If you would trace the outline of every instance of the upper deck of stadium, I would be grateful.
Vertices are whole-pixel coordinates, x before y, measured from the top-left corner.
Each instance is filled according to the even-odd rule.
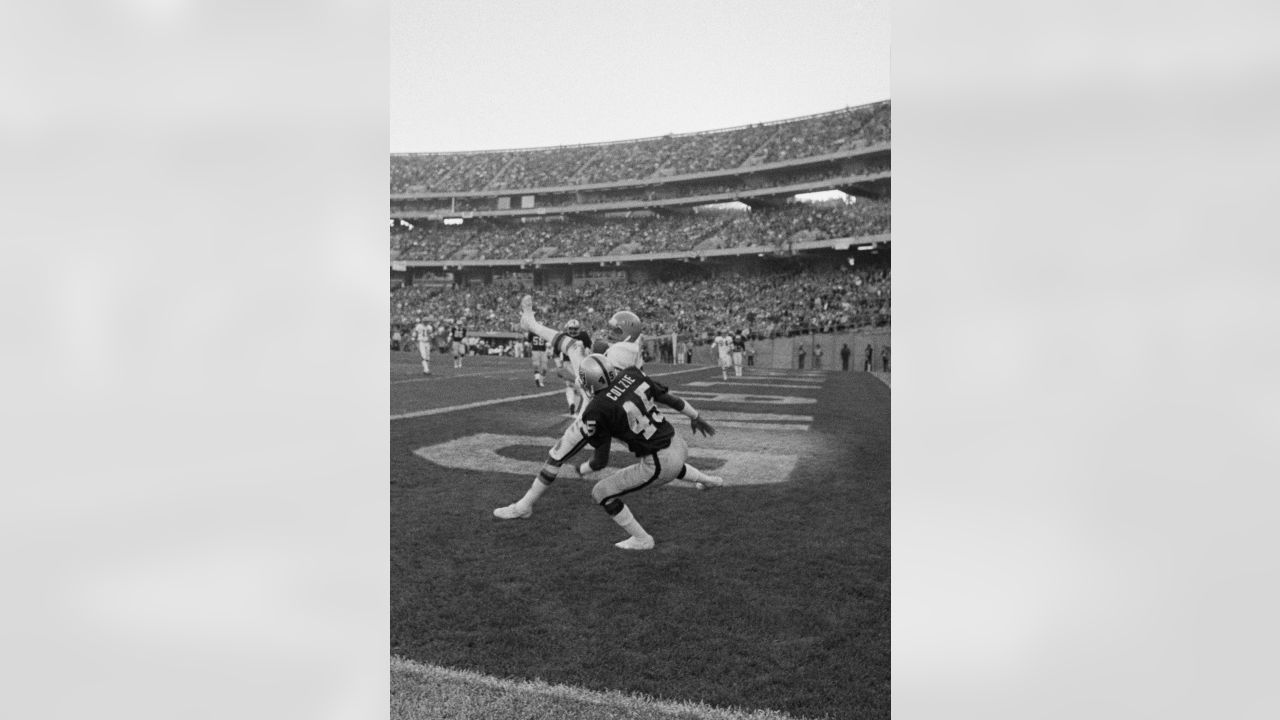
[[[714,130],[593,144],[469,152],[391,154],[390,159],[390,188],[392,200],[475,197],[531,193],[605,191],[680,183],[714,184],[716,179],[775,171],[797,173],[824,163],[851,176],[886,172],[890,137],[890,101],[884,101],[807,116]],[[860,164],[835,165],[850,158],[861,158]]]

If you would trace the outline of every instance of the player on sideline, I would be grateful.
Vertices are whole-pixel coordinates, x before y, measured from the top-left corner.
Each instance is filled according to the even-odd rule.
[[[534,370],[534,382],[539,387],[544,387],[544,377],[547,371],[547,362],[546,357],[547,341],[531,332],[527,334],[531,349],[532,363]]]
[[[450,338],[452,346],[453,362],[453,366],[456,370],[462,368],[462,359],[465,354],[465,347],[463,343],[463,339],[466,335],[466,329],[462,320],[458,320],[451,325],[450,332]]]
[[[732,359],[735,375],[735,377],[741,377],[743,373],[743,361],[746,349],[746,339],[745,334],[741,329],[732,336]]]
[[[732,345],[732,340],[727,331],[722,334],[717,336],[713,339],[713,343],[716,347],[718,352],[718,365],[722,372],[722,379],[727,381],[727,370],[732,364],[730,353],[730,349]]]
[[[434,332],[434,328],[424,320],[420,319],[413,329],[413,335],[416,342],[421,359],[424,374],[430,375],[430,344],[431,338]]]
[[[690,417],[692,432],[713,435],[715,431],[690,404],[670,393],[668,389],[636,368],[616,369],[602,354],[592,354],[579,361],[579,378],[592,397],[581,418],[572,423],[549,453],[548,458],[529,489],[518,502],[492,511],[500,519],[530,518],[534,504],[556,478],[563,463],[588,443],[595,449],[592,458],[574,469],[584,476],[607,467],[612,438],[621,439],[640,461],[595,482],[591,496],[630,537],[614,544],[624,550],[648,550],[654,547],[654,539],[637,521],[620,496],[647,487],[659,487],[679,478],[691,481],[700,489],[723,486],[723,478],[705,474],[686,463],[688,446],[654,404],[660,402]]]

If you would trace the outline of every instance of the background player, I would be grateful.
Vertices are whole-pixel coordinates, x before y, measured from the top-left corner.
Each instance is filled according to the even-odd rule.
[[[732,363],[730,352],[732,344],[732,339],[727,331],[714,337],[713,342],[718,352],[718,363],[722,373],[722,379],[727,381],[727,371]]]
[[[547,351],[547,341],[534,333],[530,332],[528,335],[528,340],[530,344],[535,384],[539,387],[544,387],[544,376],[547,370],[546,349]]]
[[[688,446],[654,404],[660,402],[690,417],[692,431],[710,435],[716,432],[690,404],[671,394],[668,389],[636,368],[615,369],[604,355],[593,354],[580,361],[579,372],[582,386],[588,389],[592,397],[581,418],[570,425],[550,452],[547,460],[525,495],[516,503],[494,510],[494,515],[502,519],[530,518],[533,505],[556,478],[563,463],[587,444],[596,449],[592,458],[575,469],[585,475],[606,467],[613,438],[621,439],[640,461],[599,480],[592,488],[592,497],[630,537],[615,544],[619,548],[629,550],[648,550],[654,546],[654,539],[637,521],[620,496],[647,487],[659,487],[675,479],[689,480],[701,489],[723,486],[723,478],[707,475],[686,463]]]
[[[743,362],[746,351],[746,345],[747,339],[743,330],[740,330],[732,336],[732,360],[735,373],[735,377],[741,377],[743,373]]]
[[[434,327],[425,321],[420,319],[413,329],[413,334],[421,359],[424,374],[430,375],[430,361],[431,342],[434,332]]]
[[[453,366],[456,370],[462,368],[462,359],[465,354],[465,346],[462,341],[466,336],[466,328],[463,320],[459,319],[450,326],[450,339],[452,347],[453,361]]]
[[[576,319],[570,319],[565,323],[563,333],[565,340],[560,343],[565,348],[552,347],[560,361],[561,375],[566,380],[565,395],[569,407],[567,415],[574,416],[579,414],[585,407],[590,397],[577,383],[577,363],[580,359],[576,360],[570,356],[576,342],[581,344],[580,354],[584,356],[592,346],[592,341],[590,336]],[[554,330],[551,339],[542,334],[530,332],[548,341],[555,340]]]

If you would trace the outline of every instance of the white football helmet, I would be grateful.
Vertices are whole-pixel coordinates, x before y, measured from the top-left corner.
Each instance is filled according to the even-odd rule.
[[[589,394],[594,395],[607,388],[619,372],[603,354],[591,354],[579,364],[579,379],[582,386]]]
[[[634,313],[627,310],[622,310],[615,313],[608,321],[610,342],[618,342],[622,341],[633,342],[640,336],[642,331],[640,318]]]
[[[564,325],[563,331],[567,334],[576,334],[581,329],[581,325],[579,321],[575,319],[572,319],[567,321]]]

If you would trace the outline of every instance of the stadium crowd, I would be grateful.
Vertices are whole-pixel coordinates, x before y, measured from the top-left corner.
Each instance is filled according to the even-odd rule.
[[[794,203],[785,207],[748,212],[728,211],[598,220],[547,220],[525,223],[480,219],[458,227],[423,221],[408,230],[403,226],[392,227],[390,237],[392,257],[403,260],[479,260],[557,257],[590,257],[760,246],[776,247],[789,242],[873,235],[891,232],[890,202],[862,199],[855,203]]]
[[[888,101],[791,120],[722,130],[592,145],[466,153],[404,154],[391,156],[390,179],[391,193],[420,192],[458,192],[510,189],[514,190],[613,182],[735,169],[816,156],[865,147],[890,140],[890,105]]]
[[[724,331],[743,330],[756,339],[888,324],[891,315],[890,270],[855,270],[843,268],[649,282],[598,282],[538,288],[534,293],[536,309],[545,322],[557,324],[577,318],[593,335],[604,332],[608,318],[618,309],[629,308],[643,319],[647,337],[674,334],[701,345]],[[519,285],[497,284],[465,287],[437,288],[410,286],[391,292],[391,326],[406,329],[426,317],[438,324],[461,319],[470,332],[512,332],[518,330],[515,307],[526,290]]]
[[[741,177],[720,177],[668,182],[650,181],[647,185],[610,189],[606,191],[573,191],[569,189],[555,192],[539,191],[537,197],[537,208],[552,208],[590,204],[697,198],[704,196],[733,194],[747,197],[756,186],[750,185]],[[864,162],[852,168],[832,167],[809,168],[775,171],[769,175],[767,188],[773,188],[822,181],[834,186],[845,178],[856,178],[881,173],[890,169],[889,159],[883,158]],[[493,194],[480,197],[446,197],[415,200],[414,210],[445,213],[483,212],[504,209]]]

